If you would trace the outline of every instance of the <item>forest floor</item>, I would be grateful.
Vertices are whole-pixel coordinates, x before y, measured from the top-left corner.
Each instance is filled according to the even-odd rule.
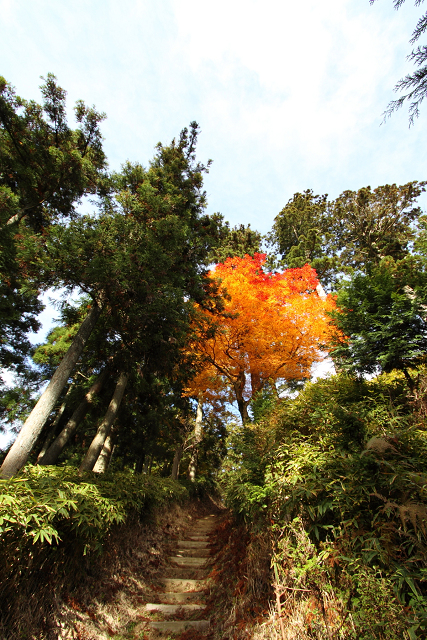
[[[174,505],[155,513],[145,522],[134,522],[116,529],[109,537],[99,563],[92,564],[84,571],[84,576],[72,590],[62,594],[55,602],[54,610],[45,617],[51,620],[42,636],[31,636],[62,640],[150,640],[160,635],[152,630],[150,622],[157,617],[155,613],[147,612],[145,605],[153,600],[153,591],[159,590],[159,584],[170,564],[168,558],[175,553],[178,539],[182,538],[198,519],[215,513],[216,523],[225,522],[230,516],[217,500],[209,499],[204,501],[193,501],[183,506]]]
[[[271,552],[266,533],[253,534],[243,523],[238,524],[218,500],[212,498],[171,505],[154,511],[142,521],[137,518],[113,529],[108,535],[101,554],[80,557],[70,564],[73,568],[65,580],[53,572],[42,572],[34,576],[34,596],[31,603],[22,601],[16,613],[20,623],[13,640],[102,640],[237,640],[278,638],[272,609]],[[176,629],[174,634],[153,624],[162,620],[202,621],[191,628]],[[155,604],[192,603],[193,611],[158,609]],[[205,566],[191,567],[192,560],[196,566],[202,556],[206,562]],[[12,640],[12,636],[5,637],[0,633],[0,640]],[[188,583],[175,587],[178,579]],[[178,596],[163,592],[179,591]]]
[[[262,632],[262,623],[271,618],[268,606],[270,588],[269,550],[262,539],[251,540],[244,525],[237,526],[219,502],[207,500],[192,502],[184,506],[173,506],[162,512],[153,514],[150,521],[143,523],[136,522],[117,529],[110,537],[99,563],[84,571],[84,577],[73,590],[62,594],[57,600],[43,635],[31,635],[32,639],[61,640],[150,640],[172,638],[176,640],[215,640],[278,637]],[[170,556],[176,555],[178,542],[192,537],[192,533],[205,534],[200,529],[208,517],[213,518],[215,524],[210,527],[207,566],[202,572],[196,568],[192,575],[201,580],[197,588],[206,590],[203,597],[204,609],[187,615],[181,611],[168,619],[181,619],[188,618],[209,620],[209,627],[191,628],[173,635],[153,628],[153,621],[169,618],[146,604],[162,601],[155,595],[164,590],[165,576],[185,577],[179,567],[171,565]]]

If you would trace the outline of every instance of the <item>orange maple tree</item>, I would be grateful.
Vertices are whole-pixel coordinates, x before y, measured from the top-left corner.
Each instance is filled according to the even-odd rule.
[[[219,320],[207,311],[203,311],[197,330],[198,338],[193,346],[202,364],[201,370],[186,390],[186,395],[212,394],[224,389],[224,384],[233,391],[243,422],[249,419],[247,408],[254,394],[261,389],[265,381],[296,380],[308,377],[312,364],[323,359],[321,347],[329,338],[331,327],[325,312],[336,307],[332,296],[321,296],[315,291],[319,283],[314,269],[307,265],[301,268],[289,269],[281,273],[270,273],[263,270],[267,254],[256,254],[251,256],[229,258],[222,264],[218,264],[209,276],[220,280],[220,287],[225,299],[225,307]],[[216,331],[212,333],[211,328],[216,322]]]

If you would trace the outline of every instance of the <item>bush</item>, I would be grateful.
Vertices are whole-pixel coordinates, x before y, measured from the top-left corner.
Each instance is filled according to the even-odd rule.
[[[17,603],[26,601],[36,607],[34,595],[50,587],[59,593],[65,584],[69,589],[78,582],[83,572],[91,572],[91,564],[97,561],[105,543],[114,528],[133,518],[146,518],[154,508],[172,501],[182,501],[189,498],[189,491],[177,481],[149,476],[112,472],[100,475],[90,473],[80,476],[74,467],[45,467],[28,465],[19,475],[11,479],[0,481],[0,552],[2,559],[0,570],[0,600],[2,604],[2,621],[0,625],[0,637],[3,629],[8,629],[8,620],[17,620]]]
[[[98,474],[90,473],[80,477],[74,467],[48,467],[28,465],[20,475],[8,480],[0,480],[0,531],[2,535],[1,547],[8,544],[22,548],[28,545],[57,545],[72,537],[84,555],[89,551],[100,551],[105,534],[114,525],[123,523],[130,514],[141,514],[148,511],[151,506],[160,504],[168,500],[181,500],[188,497],[188,491],[179,483],[172,480],[132,474],[128,472]]]
[[[414,411],[413,398],[409,397],[401,374],[390,374],[368,382],[340,375],[308,384],[297,398],[284,400],[257,424],[245,428],[255,444],[252,448],[236,443],[223,478],[227,504],[248,522],[270,528],[274,552],[272,561],[276,569],[276,582],[288,596],[287,608],[290,618],[304,620],[304,634],[312,623],[314,637],[326,637],[335,628],[336,637],[374,638],[421,637],[427,630],[426,586],[427,568],[427,434],[423,416]],[[386,619],[390,619],[387,632],[383,629]]]

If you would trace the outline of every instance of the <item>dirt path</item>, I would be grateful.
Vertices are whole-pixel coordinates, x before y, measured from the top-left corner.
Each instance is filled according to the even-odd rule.
[[[209,561],[211,538],[212,534],[219,522],[219,517],[216,513],[196,519],[178,542],[174,554],[168,558],[169,562],[158,583],[158,590],[153,590],[153,600],[145,605],[146,611],[155,618],[150,624],[151,629],[161,635],[181,633],[187,629],[196,629],[200,631],[209,631],[210,620],[204,616],[205,602],[205,594],[207,587],[207,577],[209,573]]]

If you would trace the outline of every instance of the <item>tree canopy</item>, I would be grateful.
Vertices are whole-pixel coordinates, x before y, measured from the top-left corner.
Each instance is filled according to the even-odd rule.
[[[39,283],[27,279],[22,268],[22,257],[18,248],[20,234],[30,231],[40,237],[50,225],[77,217],[76,207],[84,195],[100,195],[106,193],[106,162],[99,126],[105,116],[80,101],[74,106],[78,127],[74,130],[69,127],[66,116],[66,92],[58,85],[54,74],[49,74],[41,88],[44,103],[40,104],[18,97],[13,87],[0,76],[0,346],[0,365],[22,373],[25,368],[25,358],[31,353],[31,346],[25,334],[40,327],[37,318],[42,306],[38,299]]]
[[[409,102],[409,121],[411,126],[419,115],[420,106],[427,94],[427,45],[416,47],[407,57],[409,60],[413,61],[417,68],[412,74],[408,74],[397,83],[395,87],[395,92],[408,92],[396,99],[390,102],[384,114],[385,118],[389,117],[392,113],[402,107],[405,102]],[[427,12],[419,18],[411,37],[410,44],[415,45],[427,29]],[[399,9],[406,0],[394,0],[394,8]],[[415,0],[415,6],[420,6],[425,0]],[[377,0],[370,0],[371,5]]]
[[[411,256],[403,260],[395,262],[391,257],[384,258],[382,262],[364,274],[358,274],[343,286],[339,293],[337,303],[339,311],[334,313],[335,322],[347,339],[336,343],[331,352],[334,358],[341,368],[358,374],[388,372],[394,369],[402,370],[413,387],[413,383],[408,370],[423,362],[427,351],[427,291],[426,264],[418,258]]]
[[[384,256],[391,256],[398,261],[410,253],[417,234],[418,222],[422,212],[417,202],[418,197],[424,192],[426,183],[414,181],[403,185],[384,185],[373,189],[369,186],[355,191],[346,190],[334,200],[329,201],[327,195],[315,195],[311,190],[295,194],[276,217],[269,240],[281,255],[280,265],[286,267],[299,267],[308,262],[315,269],[322,284],[332,289],[337,289],[344,275],[362,271],[372,264],[378,264]]]
[[[106,316],[105,328],[119,345],[114,356],[118,370],[127,375],[137,367],[142,376],[148,372],[173,376],[179,362],[180,375],[184,374],[183,348],[191,327],[194,304],[215,306],[215,290],[206,276],[210,253],[218,238],[218,218],[204,215],[205,195],[202,189],[202,174],[209,169],[194,159],[198,128],[197,123],[192,123],[189,130],[184,128],[179,138],[168,146],[158,145],[156,154],[148,169],[136,164],[125,163],[122,173],[111,176],[109,193],[104,196],[98,216],[82,215],[66,224],[51,224],[41,233],[29,227],[22,228],[16,241],[20,257],[21,273],[26,280],[39,288],[60,287],[79,290],[92,298],[87,315],[45,392],[26,422],[14,446],[22,452],[13,467],[21,466],[59,396],[100,315]],[[2,467],[4,473],[7,465],[11,464],[7,458]],[[80,348],[75,350],[76,341],[80,341]],[[15,454],[12,450],[8,456],[11,460]],[[81,334],[87,322],[88,330]],[[24,446],[23,441],[28,437],[28,444]],[[76,353],[70,361],[71,352]]]
[[[318,282],[315,272],[309,265],[275,274],[264,270],[266,254],[256,254],[252,257],[247,255],[243,258],[229,258],[223,263],[217,265],[211,275],[218,280],[226,302],[218,325],[213,333],[213,327],[217,321],[209,311],[199,321],[198,329],[199,337],[194,344],[203,368],[190,387],[194,393],[198,390],[204,392],[214,383],[218,385],[217,376],[233,390],[243,421],[248,420],[247,407],[253,395],[262,389],[263,384],[281,379],[292,380],[308,377],[313,363],[322,359],[320,348],[329,338],[329,322],[324,312],[334,307],[333,298],[322,299],[315,290]]]

